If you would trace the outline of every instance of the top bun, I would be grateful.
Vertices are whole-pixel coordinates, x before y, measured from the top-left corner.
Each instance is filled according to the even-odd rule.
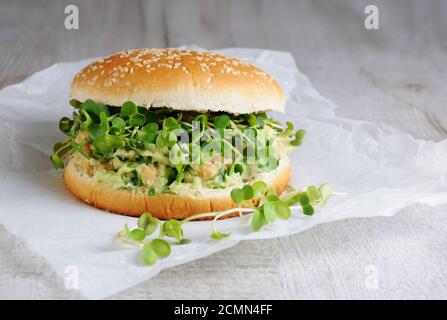
[[[241,114],[266,111],[273,111],[284,112],[285,97],[281,88],[271,76],[260,69],[244,61],[209,52],[174,49],[140,49],[123,51],[101,59],[87,66],[76,75],[71,86],[71,97],[80,101],[91,99],[97,102],[113,106],[120,106],[127,101],[132,101],[138,105],[153,108],[165,107],[177,110],[189,110],[202,112],[211,111],[222,111],[235,114]]]

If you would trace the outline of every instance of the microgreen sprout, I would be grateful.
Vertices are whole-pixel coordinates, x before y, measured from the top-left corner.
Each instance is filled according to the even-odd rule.
[[[114,239],[123,243],[136,245],[142,248],[141,259],[146,265],[154,265],[158,259],[163,259],[171,254],[171,244],[182,245],[192,241],[184,238],[183,225],[188,222],[199,219],[212,219],[211,226],[211,238],[217,240],[230,236],[230,232],[222,232],[217,229],[217,221],[222,218],[237,213],[241,214],[252,213],[250,221],[251,229],[256,232],[262,229],[265,225],[273,223],[277,220],[287,220],[291,217],[292,209],[297,208],[296,203],[300,206],[304,215],[313,215],[315,206],[325,204],[333,193],[330,185],[310,186],[303,190],[294,190],[282,196],[277,196],[275,190],[262,181],[257,181],[250,185],[246,185],[241,188],[234,188],[231,192],[231,198],[237,207],[220,212],[210,212],[197,214],[182,220],[172,219],[162,222],[148,213],[143,213],[139,218],[136,227],[130,230],[126,224],[124,230],[118,233]],[[158,238],[150,238],[146,242],[146,238],[154,234],[157,229],[160,229]],[[163,238],[173,238],[174,242],[167,241]]]
[[[111,106],[89,99],[82,101],[72,99],[69,103],[75,109],[71,117],[63,117],[59,122],[59,130],[69,138],[65,141],[55,144],[51,158],[54,168],[64,169],[64,159],[81,155],[85,161],[85,170],[93,179],[102,178],[109,179],[120,188],[136,191],[152,196],[179,188],[200,187],[215,189],[226,189],[238,184],[242,187],[232,189],[230,195],[235,207],[221,212],[200,213],[182,220],[160,221],[148,213],[141,215],[135,228],[126,227],[114,239],[142,247],[141,259],[147,264],[152,265],[170,254],[172,245],[183,245],[191,241],[184,238],[183,225],[190,221],[200,219],[212,219],[211,238],[216,240],[228,237],[230,233],[217,230],[219,219],[232,215],[252,213],[250,223],[253,231],[259,231],[266,225],[291,218],[291,208],[299,208],[304,215],[313,215],[317,206],[325,204],[333,192],[329,185],[311,186],[303,190],[293,190],[282,196],[277,196],[275,190],[262,181],[251,182],[254,176],[276,169],[291,147],[300,146],[305,135],[304,129],[296,129],[291,121],[284,125],[262,112],[247,114],[231,114],[224,112],[208,112],[182,111],[138,105],[129,100],[120,106]],[[248,162],[251,153],[255,162]],[[224,154],[229,149],[231,154]]]

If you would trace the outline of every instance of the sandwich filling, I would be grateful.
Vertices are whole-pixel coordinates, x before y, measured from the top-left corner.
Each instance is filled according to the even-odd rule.
[[[242,114],[238,115],[221,112],[202,113],[191,111],[178,111],[166,108],[148,108],[139,106],[129,101],[118,107],[104,105],[89,99],[83,102],[71,99],[70,104],[76,109],[71,118],[63,117],[59,123],[60,130],[68,136],[67,140],[54,146],[51,160],[56,168],[63,168],[65,158],[73,162],[80,172],[113,189],[136,189],[151,195],[167,192],[181,194],[206,189],[225,189],[257,181],[259,176],[277,169],[280,163],[296,146],[300,145],[304,134],[303,130],[294,131],[294,125],[288,121],[285,126],[264,113]]]

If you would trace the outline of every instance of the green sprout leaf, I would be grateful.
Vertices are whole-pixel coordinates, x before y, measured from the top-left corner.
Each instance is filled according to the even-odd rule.
[[[139,218],[137,223],[138,227],[143,229],[145,228],[148,223],[149,225],[150,220],[152,216],[148,213],[143,213]]]
[[[303,206],[302,205],[303,214],[310,216],[312,216],[314,213],[314,209],[312,205],[308,204]]]
[[[218,129],[224,129],[229,126],[230,122],[230,117],[227,115],[220,115],[215,118],[213,123],[215,128]]]
[[[151,122],[147,124],[144,127],[144,131],[147,133],[156,133],[159,129],[159,127],[157,123]]]
[[[80,129],[83,130],[87,130],[89,126],[93,123],[93,120],[87,111],[83,110],[80,110],[80,112],[84,117],[85,119],[80,126]]]
[[[251,128],[252,127],[253,127],[257,125],[257,119],[255,115],[253,114],[248,114],[247,117],[247,122]]]
[[[292,192],[281,197],[281,200],[285,202],[288,206],[292,206],[298,203],[299,203],[300,199],[303,194],[304,193],[300,192],[294,191],[296,192]]]
[[[157,254],[150,243],[146,243],[143,247],[140,254],[141,258],[145,264],[150,266],[154,265],[157,261],[158,260],[158,256]]]
[[[331,185],[325,183],[321,185],[320,185],[319,189],[321,196],[321,201],[324,205],[332,195],[333,191]]]
[[[200,122],[202,128],[204,128],[205,127],[207,122],[208,122],[208,116],[204,114],[202,114],[198,116],[195,118],[195,122],[196,121]]]
[[[254,196],[256,197],[260,197],[264,195],[267,191],[268,187],[266,183],[262,181],[258,181],[254,183],[253,182],[252,187],[254,191]]]
[[[143,136],[143,141],[146,143],[154,143],[156,140],[157,136],[155,132],[145,132]]]
[[[283,201],[279,201],[275,203],[275,210],[277,217],[283,220],[285,220],[289,219],[291,215],[291,211],[289,206],[285,203]]]
[[[168,141],[164,134],[162,133],[161,133],[157,135],[155,141],[157,148],[161,148],[160,149],[167,146],[168,145]]]
[[[264,118],[263,118],[259,116],[255,119],[257,119],[257,124],[259,128],[263,129],[265,127],[265,123]]]
[[[112,126],[109,131],[110,134],[112,135],[119,136],[123,134],[124,132],[124,128],[120,128],[118,127]]]
[[[170,255],[171,251],[171,247],[169,243],[167,241],[160,239],[153,239],[150,243],[150,245],[151,247],[158,257],[159,258],[165,258]]]
[[[81,102],[75,99],[71,99],[69,102],[69,103],[73,108],[78,109],[81,107]]]
[[[52,154],[50,158],[55,169],[63,169],[64,167],[64,163],[62,159],[56,154]]]
[[[74,121],[66,117],[64,117],[60,119],[59,124],[59,128],[61,132],[68,135],[74,123]]]
[[[237,204],[241,204],[243,202],[244,198],[244,193],[241,188],[236,188],[231,191],[231,197],[233,201]]]
[[[130,230],[128,228],[127,223],[125,226],[125,230],[129,238],[130,238],[136,241],[143,241],[146,236],[144,230],[137,228]]]
[[[252,230],[256,232],[260,230],[261,229],[263,225],[267,223],[265,218],[264,216],[263,207],[261,206],[262,207],[255,208],[255,211],[251,219],[251,224]]]
[[[269,193],[266,198],[269,201],[278,201],[279,199],[279,198],[275,193],[275,189],[273,188],[272,187],[269,191]]]
[[[176,119],[172,117],[167,117],[169,118],[164,119],[163,124],[163,129],[167,131],[171,131],[175,129],[180,128],[180,125]]]
[[[291,122],[286,122],[287,129],[284,131],[287,133],[291,133],[294,129],[294,124]]]
[[[143,213],[139,218],[137,223],[138,227],[144,230],[147,237],[154,233],[157,229],[159,225],[159,220],[148,213]]]
[[[214,230],[211,235],[211,239],[212,238],[216,240],[218,240],[229,236],[230,235],[229,231],[228,233],[221,232],[217,230]]]
[[[244,200],[249,200],[253,198],[254,196],[254,191],[253,187],[249,185],[245,185],[242,189],[243,197]]]
[[[321,200],[321,194],[318,188],[314,186],[309,186],[308,188],[307,186],[306,192],[309,198],[310,203],[312,203],[317,202]]]
[[[278,218],[276,213],[276,209],[275,202],[266,202],[263,207],[264,216],[267,223],[272,223]]]
[[[154,233],[157,229],[159,225],[159,220],[156,218],[152,218],[150,223],[146,225],[145,230],[146,235],[149,236]]]
[[[113,153],[115,149],[121,148],[125,146],[125,143],[122,137],[108,134],[104,134],[106,135],[101,136],[94,140],[93,144],[96,150],[102,154],[106,155],[109,154]]]
[[[104,128],[104,127],[99,124],[95,123],[93,123],[93,124],[89,126],[88,131],[93,140],[94,140],[106,134],[107,132]]]
[[[229,175],[231,175],[235,173],[243,173],[244,171],[244,165],[240,163],[236,163],[232,164],[229,171]]]
[[[309,204],[310,202],[309,196],[305,193],[303,192],[299,200],[299,201],[301,205],[301,206],[305,206]]]
[[[108,132],[110,128],[107,116],[105,112],[101,112],[99,116],[100,118],[100,122],[99,124],[95,123],[89,126],[88,130],[93,139],[93,140],[108,133]]]
[[[68,139],[66,142],[62,143],[58,143],[53,146],[53,153],[50,157],[50,159],[55,169],[63,169],[64,167],[64,163],[61,157],[63,157],[67,152],[71,150],[73,146],[72,145]]]
[[[177,241],[181,241],[183,238],[183,234],[182,225],[180,221],[174,219],[170,219],[172,220],[165,221],[162,226],[162,235],[164,235],[168,237],[172,237],[176,239]]]
[[[88,99],[82,103],[82,109],[89,113],[94,114],[99,117],[102,112],[104,112],[108,117],[110,114],[109,110],[105,105],[97,103],[90,99]]]
[[[295,133],[295,139],[291,141],[290,142],[291,145],[296,146],[300,146],[302,144],[302,140],[304,137],[306,132],[302,128]]]
[[[124,129],[126,124],[125,120],[120,117],[116,117],[114,118],[113,118],[112,122],[112,126],[117,128]]]
[[[126,101],[121,107],[120,117],[124,118],[124,119],[128,118],[133,115],[138,113],[138,109],[134,102],[128,101]]]
[[[56,153],[60,148],[64,146],[64,143],[60,142],[59,142],[54,145],[52,151],[53,149],[53,153]]]
[[[132,114],[129,119],[129,125],[132,127],[136,127],[143,126],[146,120],[145,116],[143,114],[137,113],[136,114]]]

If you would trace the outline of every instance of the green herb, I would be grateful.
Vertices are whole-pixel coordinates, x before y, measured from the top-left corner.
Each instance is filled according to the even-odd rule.
[[[234,203],[235,202],[237,204],[241,204],[243,202],[244,198],[244,193],[241,188],[236,188],[231,191],[231,197]]]
[[[216,230],[212,232],[211,237],[212,238],[216,240],[218,240],[229,236],[231,234],[227,233],[223,233]]]
[[[59,127],[60,131],[64,133],[64,134],[68,134],[70,131],[74,123],[74,121],[66,117],[64,117],[60,119],[59,123]]]
[[[69,102],[69,104],[73,107],[77,109],[79,109],[81,105],[81,102],[75,99],[71,99]]]
[[[169,118],[164,119],[163,124],[163,129],[167,131],[170,131],[175,129],[180,128],[180,124],[179,123],[176,119],[172,117],[167,117]]]
[[[159,129],[159,127],[157,123],[151,122],[147,124],[146,124],[144,128],[144,131],[147,133],[156,133]]]
[[[179,242],[183,239],[183,235],[182,224],[180,221],[174,219],[170,219],[172,220],[165,221],[162,226],[161,235],[174,238]]]
[[[266,183],[262,181],[257,181],[252,184],[252,187],[254,191],[254,197],[260,197],[264,195],[267,192],[268,188]]]
[[[221,116],[217,116],[214,120],[214,127],[217,129],[224,129],[230,125],[230,121],[231,121],[229,116],[227,115],[219,115]]]
[[[132,127],[136,127],[143,126],[146,120],[145,116],[143,114],[137,113],[136,114],[132,114],[129,118],[129,125]]]
[[[158,258],[157,254],[151,245],[151,243],[147,243],[145,244],[144,244],[142,249],[141,252],[141,258],[145,264],[151,266],[155,264],[157,262]]]
[[[125,144],[124,140],[121,137],[108,134],[107,134],[100,136],[93,141],[93,146],[95,147],[96,151],[105,156],[109,155],[117,149],[123,147]]]
[[[167,241],[160,239],[155,239],[150,242],[150,245],[159,258],[165,258],[170,255],[171,251],[171,249],[170,245]]]
[[[125,228],[126,232],[129,237],[130,238],[136,241],[141,241],[145,238],[146,234],[145,234],[144,230],[136,228],[137,229],[129,230],[127,225],[126,223]]]
[[[301,129],[297,131],[296,131],[295,135],[295,139],[290,142],[291,145],[296,146],[300,146],[302,143],[302,139],[304,138],[306,131],[302,129]]]
[[[133,115],[138,113],[138,109],[136,105],[132,102],[130,101],[126,101],[121,107],[120,117],[124,118],[124,119],[128,118]]]
[[[119,117],[114,117],[112,121],[112,126],[120,129],[124,129],[126,124],[125,120]]]
[[[58,143],[54,145],[53,149],[53,153],[50,157],[50,159],[55,169],[63,169],[64,167],[64,163],[62,159],[62,157],[66,154],[72,149],[72,145],[69,139],[66,142],[62,143]]]
[[[254,196],[254,188],[250,185],[246,185],[240,190],[242,190],[243,200],[249,200],[253,198]]]
[[[109,110],[105,105],[98,103],[97,103],[90,99],[88,99],[82,103],[82,104],[81,108],[85,111],[89,113],[96,114],[94,115],[99,116],[101,112],[107,113],[105,114],[108,116],[110,115]]]
[[[267,222],[265,218],[264,212],[264,208],[262,207],[258,207],[260,208],[255,208],[255,211],[251,219],[251,224],[252,230],[256,232],[260,230]]]
[[[158,229],[160,222],[159,220],[148,213],[143,213],[139,218],[138,223],[138,227],[144,230],[146,236],[150,236],[152,234]]]
[[[251,127],[256,126],[258,121],[257,120],[256,116],[253,114],[248,114],[247,117],[247,122]]]
[[[129,231],[127,225],[125,225],[125,232],[118,233],[114,238],[123,242],[136,244],[143,247],[141,254],[142,260],[148,265],[154,265],[158,259],[167,257],[171,252],[171,246],[163,237],[175,238],[177,245],[187,244],[191,240],[184,239],[182,225],[186,222],[202,218],[213,218],[211,238],[217,240],[228,237],[230,232],[222,232],[218,230],[216,224],[219,219],[235,212],[253,212],[250,222],[252,230],[256,232],[262,229],[265,225],[273,223],[277,220],[286,220],[290,218],[291,214],[291,206],[299,203],[302,209],[303,215],[314,215],[314,205],[326,203],[332,192],[332,188],[327,184],[323,184],[318,187],[314,186],[310,186],[304,191],[293,191],[281,197],[276,196],[274,189],[268,188],[266,183],[262,181],[258,181],[250,185],[246,185],[242,188],[234,188],[231,193],[232,198],[235,203],[239,205],[244,204],[248,207],[239,207],[221,212],[213,212],[197,214],[180,221],[173,219],[163,222],[160,229],[160,238],[153,239],[149,242],[144,242],[145,238],[153,234],[160,224],[159,220],[146,213],[142,214],[138,220],[137,228]],[[256,206],[250,201],[256,198],[259,200]]]

